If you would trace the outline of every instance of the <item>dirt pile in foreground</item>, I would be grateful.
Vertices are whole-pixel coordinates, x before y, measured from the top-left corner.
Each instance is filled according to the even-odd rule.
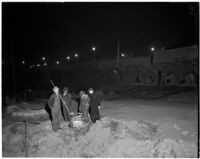
[[[63,130],[56,132],[52,131],[50,121],[44,122],[38,125],[29,125],[28,130],[28,156],[31,157],[108,157],[131,157],[129,158],[138,157],[197,157],[197,147],[196,143],[191,143],[180,140],[176,141],[169,138],[165,138],[160,132],[158,127],[149,123],[142,121],[124,121],[112,119],[108,117],[104,117],[99,121],[95,124],[90,127],[88,131],[76,131],[72,130],[68,127],[67,123],[63,123],[62,126]],[[3,129],[3,157],[10,156],[8,157],[16,156],[24,156],[24,138],[23,125],[19,123],[20,124],[12,124]]]

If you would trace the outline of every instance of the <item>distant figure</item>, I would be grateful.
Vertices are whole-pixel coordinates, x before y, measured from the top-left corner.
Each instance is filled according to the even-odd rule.
[[[52,127],[54,131],[58,131],[57,130],[62,128],[60,128],[61,122],[61,107],[59,93],[59,88],[55,86],[53,89],[54,94],[51,95],[48,102],[48,106],[51,108],[52,120]]]
[[[71,96],[69,92],[68,93],[68,88],[66,87],[63,88],[63,93],[62,97],[64,102],[65,102],[65,106],[62,102],[63,107],[62,108],[65,122],[66,121],[70,121],[71,120],[71,116],[67,110],[66,106],[67,106],[69,111],[70,111],[71,103]]]
[[[90,116],[93,124],[94,122],[95,124],[96,120],[100,120],[100,116],[99,112],[101,99],[100,98],[97,94],[92,88],[89,88],[90,105]]]
[[[84,91],[80,91],[80,99],[81,97],[80,102],[80,107],[79,108],[82,113],[82,117],[81,117],[84,123],[88,123],[90,121],[89,118],[89,108],[90,98]]]
[[[191,85],[195,84],[196,82],[195,77],[193,72],[190,73],[189,73],[185,76],[185,80],[186,84]]]

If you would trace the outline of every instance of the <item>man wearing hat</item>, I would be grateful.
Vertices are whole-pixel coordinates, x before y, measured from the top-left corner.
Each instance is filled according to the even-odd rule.
[[[69,113],[71,112],[71,96],[69,92],[68,91],[68,87],[64,87],[63,89],[63,93],[62,97],[65,104],[61,103],[63,104],[62,111],[63,109],[64,120],[66,121],[70,121],[71,119],[71,115]],[[70,112],[68,112],[66,107],[67,105],[68,109]]]
[[[100,108],[100,102],[101,102],[100,98],[92,88],[89,88],[88,92],[89,90],[90,104],[90,116],[93,124],[94,123],[96,122],[96,120],[100,120],[99,110]]]
[[[88,114],[89,109],[89,105],[90,99],[88,95],[83,91],[80,91],[79,95],[80,93],[80,99],[81,97],[80,102],[80,107],[79,108],[82,113],[82,118],[83,122],[89,123],[88,122],[90,121],[89,116],[89,112]]]
[[[48,105],[51,109],[52,119],[52,127],[54,131],[58,131],[57,130],[62,128],[60,128],[61,122],[61,107],[60,100],[59,89],[56,85],[53,89],[54,94],[51,95],[48,101]]]

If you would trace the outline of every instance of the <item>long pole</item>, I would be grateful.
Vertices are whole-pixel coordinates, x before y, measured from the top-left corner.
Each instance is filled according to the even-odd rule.
[[[25,127],[25,141],[24,145],[25,151],[25,157],[28,157],[27,144],[27,128],[26,121],[24,121]]]
[[[59,96],[64,105],[68,112],[69,113],[70,113],[68,108],[61,95],[59,93]],[[52,82],[53,87],[55,87],[55,86],[52,80],[50,79],[51,84]]]

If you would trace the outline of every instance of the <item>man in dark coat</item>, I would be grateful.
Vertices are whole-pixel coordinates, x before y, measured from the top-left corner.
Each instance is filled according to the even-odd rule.
[[[99,112],[100,106],[100,100],[101,102],[100,98],[92,88],[89,89],[90,105],[90,116],[93,124],[94,122],[95,124],[96,120],[100,120],[100,116]]]
[[[82,113],[82,117],[81,117],[83,121],[83,122],[88,123],[90,121],[89,116],[89,112],[88,114],[89,108],[90,98],[89,97],[84,91],[80,91],[80,99],[81,97],[80,102],[80,107],[79,108]]]
[[[62,96],[64,103],[62,103],[63,108],[62,106],[62,108],[65,122],[66,121],[70,121],[71,120],[71,116],[67,110],[66,106],[67,106],[69,111],[70,111],[71,103],[71,96],[69,92],[68,93],[68,89],[69,88],[65,87],[63,89],[63,95]]]
[[[54,131],[58,131],[57,130],[62,128],[60,128],[61,122],[61,106],[59,92],[59,88],[55,86],[53,89],[54,94],[51,95],[48,102],[48,106],[51,108],[52,120],[52,127]]]

